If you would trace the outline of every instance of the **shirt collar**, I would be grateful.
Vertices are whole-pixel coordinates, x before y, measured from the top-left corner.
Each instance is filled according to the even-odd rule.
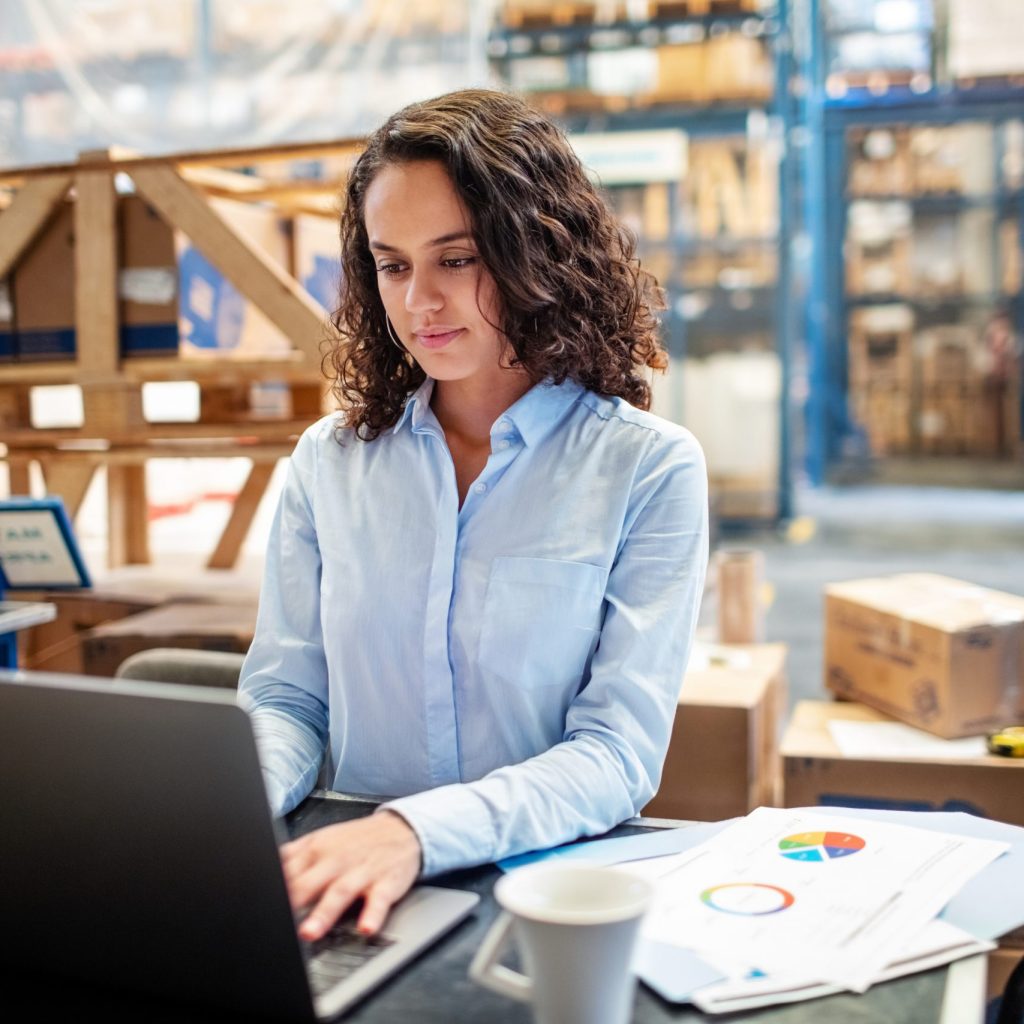
[[[549,379],[535,385],[502,414],[498,417],[493,432],[499,434],[508,432],[499,425],[504,420],[509,421],[527,446],[535,445],[555,427],[564,414],[584,390],[581,384],[569,379],[557,385]],[[433,416],[430,406],[435,380],[428,377],[409,398],[392,431],[396,433],[409,423],[413,432],[421,427],[426,419]]]
[[[509,419],[527,447],[539,443],[558,423],[584,390],[580,384],[570,379],[556,385],[548,379],[534,386],[498,418],[498,423]],[[497,432],[502,432],[496,423]]]
[[[398,432],[406,423],[411,421],[411,426],[414,431],[421,426],[429,410],[434,384],[434,379],[427,377],[421,385],[409,397],[398,420],[393,429],[394,434]]]

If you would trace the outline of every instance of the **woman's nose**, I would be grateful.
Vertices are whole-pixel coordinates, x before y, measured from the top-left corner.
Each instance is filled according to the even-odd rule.
[[[434,276],[427,272],[422,271],[418,272],[414,271],[411,275],[406,293],[405,303],[407,310],[411,313],[419,313],[439,310],[444,304],[443,294]]]

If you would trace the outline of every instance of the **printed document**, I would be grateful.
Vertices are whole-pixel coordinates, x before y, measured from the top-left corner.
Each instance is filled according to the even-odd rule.
[[[656,860],[629,864],[628,870],[650,877],[657,888],[654,906],[642,925],[645,939],[694,951],[736,982],[758,973],[785,979],[789,983],[814,982],[863,992],[907,950],[965,882],[1009,848],[1005,843],[826,813],[760,808],[693,849]]]

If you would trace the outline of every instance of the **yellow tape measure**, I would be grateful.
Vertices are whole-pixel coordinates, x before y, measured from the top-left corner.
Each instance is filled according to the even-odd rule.
[[[1010,726],[989,734],[987,738],[987,749],[993,754],[1016,758],[1024,758],[1024,726]]]

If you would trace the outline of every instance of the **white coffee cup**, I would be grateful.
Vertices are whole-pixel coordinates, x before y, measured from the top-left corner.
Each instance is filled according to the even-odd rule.
[[[532,1003],[537,1024],[626,1024],[630,1017],[637,983],[632,961],[639,926],[653,895],[649,882],[614,868],[569,863],[541,863],[515,870],[498,880],[494,896],[504,911],[492,927],[469,967],[471,979],[508,997]],[[514,933],[526,975],[497,963],[508,947],[510,930]]]

